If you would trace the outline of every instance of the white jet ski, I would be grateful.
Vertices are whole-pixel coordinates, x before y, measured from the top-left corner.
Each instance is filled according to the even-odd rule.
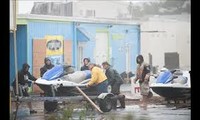
[[[85,92],[89,95],[95,95],[97,94],[95,88],[95,87],[86,88],[86,84],[90,81],[91,76],[91,72],[89,70],[81,71],[75,71],[75,73],[72,67],[73,66],[59,65],[57,66],[56,66],[46,72],[45,73],[42,77],[37,79],[36,82],[36,83],[44,92],[45,96],[68,96],[75,95],[79,94],[75,87],[77,86],[79,87]]]
[[[156,79],[156,83],[152,83],[150,86],[154,92],[163,97],[167,99],[190,99],[191,93],[190,75],[189,71],[179,70],[167,70],[160,72],[160,73]]]

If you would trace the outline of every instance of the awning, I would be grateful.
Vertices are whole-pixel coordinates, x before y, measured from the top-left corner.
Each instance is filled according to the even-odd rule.
[[[77,40],[80,42],[86,42],[90,40],[90,39],[84,31],[85,30],[80,29],[82,28],[77,28]]]

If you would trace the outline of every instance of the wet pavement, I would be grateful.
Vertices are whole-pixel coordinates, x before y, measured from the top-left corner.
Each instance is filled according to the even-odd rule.
[[[66,115],[70,115],[71,114],[70,120],[80,120],[78,119],[85,120],[191,120],[191,110],[187,108],[176,109],[176,108],[172,106],[168,107],[165,105],[158,105],[150,104],[152,105],[148,105],[147,110],[145,110],[137,105],[127,105],[125,109],[121,109],[113,110],[109,112],[101,114],[99,113],[95,110],[90,109],[86,111],[85,109],[81,108],[75,108],[71,111],[68,110],[70,109],[65,109],[65,113],[62,112],[64,111],[59,111],[52,113],[44,114],[43,109],[37,109],[38,112],[39,113],[28,116],[18,117],[18,120],[56,120],[56,118],[62,118],[64,115],[65,119],[67,119]],[[43,107],[41,106],[40,106],[41,108]]]
[[[129,119],[130,120],[135,120],[133,119],[140,120],[190,120],[191,118],[190,116],[191,114],[189,109],[176,109],[173,107],[171,107],[169,108],[164,105],[149,105],[147,109],[148,110],[145,110],[137,105],[130,105],[125,108],[127,109],[116,111],[114,113],[115,116],[116,114],[116,118],[123,119],[127,119],[127,115]],[[113,113],[108,113],[111,114]]]
[[[86,110],[86,109],[83,104],[79,103],[79,104],[75,103],[75,104],[80,106],[73,107],[73,109],[70,108],[68,104],[64,106],[61,105],[59,110],[53,113],[45,113],[44,110],[43,102],[32,102],[33,106],[34,109],[38,111],[38,113],[36,114],[26,115],[22,116],[18,116],[18,120],[68,120],[67,118],[69,117],[69,120],[187,120],[191,120],[191,111],[188,107],[178,108],[173,105],[163,104],[162,103],[163,99],[160,97],[154,97],[150,102],[147,108],[147,110],[143,110],[145,109],[139,107],[139,100],[126,100],[126,108],[124,109],[111,110],[110,112],[105,113],[101,114],[99,113],[94,109],[90,108]],[[121,86],[121,91],[124,93],[131,95],[131,88],[130,84],[125,84]],[[26,108],[26,104],[24,103],[20,105],[20,109]]]

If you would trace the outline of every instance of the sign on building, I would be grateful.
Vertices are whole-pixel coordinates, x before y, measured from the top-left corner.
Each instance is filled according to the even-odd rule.
[[[46,42],[46,56],[50,57],[52,62],[54,65],[58,65],[63,63],[63,46],[64,48],[63,41],[63,36],[45,36]]]

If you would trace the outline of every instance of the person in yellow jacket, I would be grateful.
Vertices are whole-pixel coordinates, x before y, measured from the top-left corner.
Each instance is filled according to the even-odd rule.
[[[107,78],[105,74],[102,69],[98,67],[93,63],[89,63],[88,66],[91,71],[91,79],[87,85],[85,86],[88,87],[95,86],[97,90],[98,95],[99,94],[103,93],[107,93],[108,92],[107,89],[108,83]]]

